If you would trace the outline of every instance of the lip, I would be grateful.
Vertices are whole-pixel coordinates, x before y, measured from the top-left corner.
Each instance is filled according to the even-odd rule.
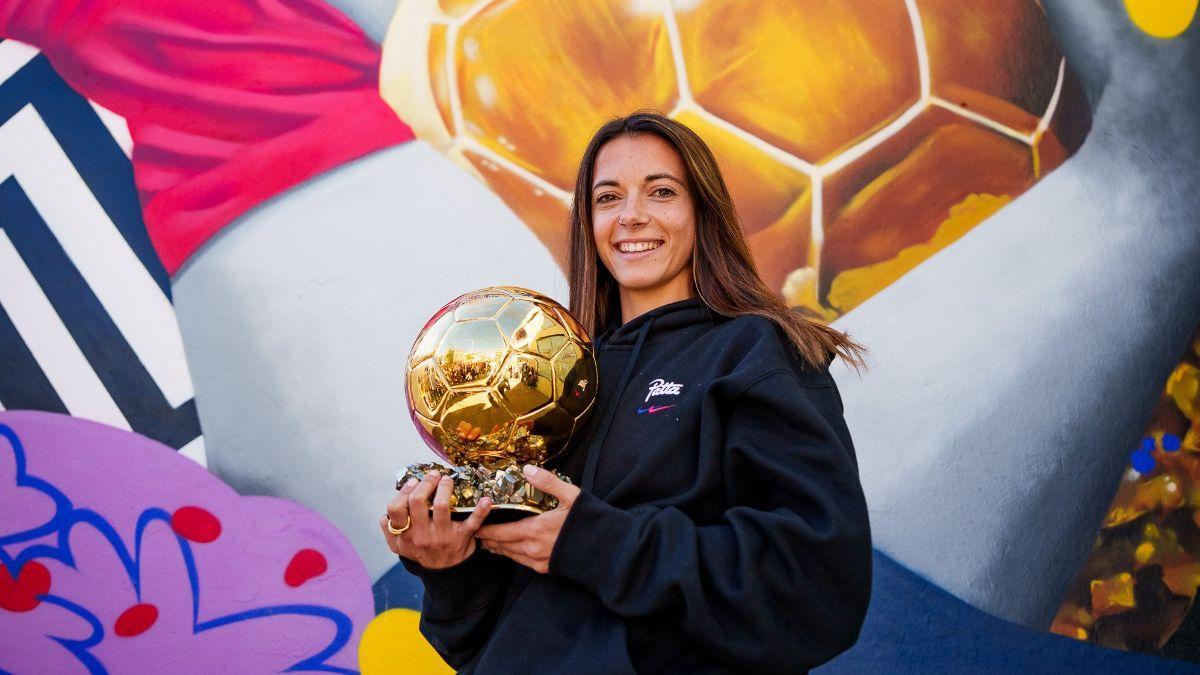
[[[635,259],[647,256],[661,248],[665,244],[665,240],[660,238],[641,238],[637,239],[623,239],[613,243],[612,247],[615,253],[624,259]],[[654,248],[642,251],[632,252],[622,252],[619,247],[622,244],[645,243],[648,242],[659,242],[660,245]]]

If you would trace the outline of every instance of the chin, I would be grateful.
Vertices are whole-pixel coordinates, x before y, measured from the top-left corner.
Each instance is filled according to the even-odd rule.
[[[645,291],[652,290],[665,284],[667,280],[659,277],[649,278],[642,275],[621,277],[613,275],[621,288],[630,291]]]

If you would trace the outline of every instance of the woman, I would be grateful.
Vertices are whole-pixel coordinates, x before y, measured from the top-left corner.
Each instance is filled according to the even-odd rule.
[[[843,334],[795,315],[759,280],[716,161],[704,143],[685,126],[657,113],[641,112],[605,124],[594,136],[581,161],[571,213],[570,306],[596,340],[601,384],[596,408],[581,436],[557,467],[574,481],[568,485],[548,471],[525,467],[530,483],[560,498],[559,508],[515,523],[481,526],[489,504],[461,524],[449,520],[450,478],[433,476],[404,486],[380,522],[389,546],[425,584],[421,630],[448,663],[467,672],[798,672],[826,661],[855,642],[869,596],[871,551],[867,514],[839,395],[826,367],[835,355],[861,366],[861,348]]]

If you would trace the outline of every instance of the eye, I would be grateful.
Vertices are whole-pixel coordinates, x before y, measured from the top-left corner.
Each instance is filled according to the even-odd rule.
[[[675,195],[676,191],[669,187],[664,186],[660,186],[652,189],[652,195],[661,198],[668,198]]]
[[[616,195],[610,192],[606,192],[599,195],[595,197],[595,203],[600,204],[608,202],[613,200],[617,198]]]

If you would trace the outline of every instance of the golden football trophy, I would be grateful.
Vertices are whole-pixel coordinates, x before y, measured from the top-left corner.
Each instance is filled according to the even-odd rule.
[[[432,463],[410,465],[398,473],[397,490],[411,477],[421,479],[433,469],[454,479],[451,509],[455,518],[465,518],[485,495],[494,503],[489,522],[513,520],[556,507],[558,501],[527,484],[520,470],[524,464],[542,465],[565,449],[594,405],[597,389],[597,367],[590,340],[580,324],[560,304],[538,293],[517,287],[491,287],[462,295],[441,308],[420,331],[407,360],[406,402],[421,437],[438,456],[454,465],[452,469]]]

